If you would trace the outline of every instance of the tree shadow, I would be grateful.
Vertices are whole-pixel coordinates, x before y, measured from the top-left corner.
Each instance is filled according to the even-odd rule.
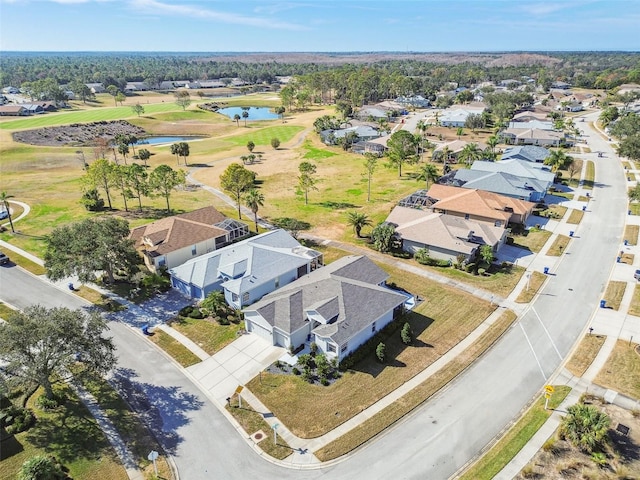
[[[177,432],[179,428],[190,423],[187,413],[201,408],[204,404],[198,397],[183,391],[178,387],[166,387],[137,381],[138,374],[133,369],[117,368],[110,382],[119,392],[124,399],[141,417],[167,452],[175,454],[177,447],[183,439]]]
[[[327,208],[335,210],[351,208],[361,208],[361,206],[357,205],[347,202],[324,201],[317,204],[318,205]]]
[[[640,460],[640,447],[628,435],[624,435],[615,429],[609,429],[609,437],[614,446],[615,450],[624,458],[628,461],[630,460],[635,461]]]
[[[24,449],[21,443],[17,439],[14,435],[8,435],[3,427],[0,430],[0,461],[4,460],[23,451]]]

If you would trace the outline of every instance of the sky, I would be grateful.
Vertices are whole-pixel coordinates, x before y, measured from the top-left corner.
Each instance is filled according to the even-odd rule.
[[[298,0],[281,1],[257,0],[0,0],[0,52],[5,51],[135,51],[180,52],[313,52],[394,51],[398,52],[567,51],[611,50],[640,51],[640,0],[634,0],[496,0]]]

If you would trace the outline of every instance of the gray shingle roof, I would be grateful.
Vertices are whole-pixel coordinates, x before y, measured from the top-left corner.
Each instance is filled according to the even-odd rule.
[[[504,160],[515,158],[526,160],[533,162],[543,162],[550,154],[549,150],[540,146],[526,145],[524,146],[515,146],[506,148],[503,153],[501,159]]]

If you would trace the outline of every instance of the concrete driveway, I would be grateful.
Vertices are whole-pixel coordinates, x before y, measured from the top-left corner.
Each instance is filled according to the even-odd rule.
[[[206,360],[187,368],[188,372],[199,382],[202,388],[208,392],[209,396],[222,404],[226,404],[226,398],[231,396],[239,385],[243,385],[253,378],[272,363],[278,359],[287,351],[283,348],[274,346],[264,339],[256,335],[247,334],[242,336]]]

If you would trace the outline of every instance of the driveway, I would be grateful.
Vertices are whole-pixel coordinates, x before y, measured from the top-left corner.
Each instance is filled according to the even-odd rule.
[[[189,373],[209,395],[223,405],[226,403],[226,398],[230,397],[239,385],[243,385],[256,376],[263,370],[278,359],[287,351],[283,348],[274,346],[264,339],[256,335],[240,335],[242,336],[206,360],[187,368]]]

